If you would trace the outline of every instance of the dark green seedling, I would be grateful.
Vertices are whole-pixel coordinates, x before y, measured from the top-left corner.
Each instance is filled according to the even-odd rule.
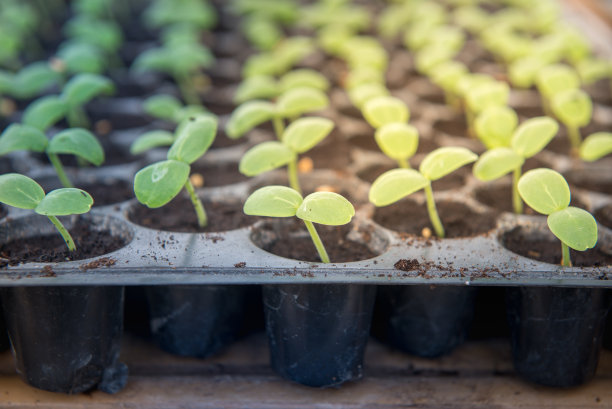
[[[88,193],[80,189],[72,188],[63,188],[54,190],[46,194],[41,186],[33,180],[26,176],[14,173],[0,175],[0,203],[23,209],[32,209],[37,213],[48,217],[61,235],[70,251],[76,250],[75,243],[68,231],[56,216],[62,216],[87,213],[93,204],[93,199]]]
[[[381,96],[370,99],[363,105],[362,114],[367,121],[373,128],[378,129],[388,124],[397,123],[407,123],[410,117],[410,112],[408,106],[403,101],[398,98],[390,96]]]
[[[94,135],[85,129],[77,128],[64,130],[56,134],[49,140],[41,130],[33,126],[22,124],[11,124],[0,136],[0,156],[16,151],[44,152],[53,166],[61,182],[64,187],[74,187],[67,176],[58,154],[71,154],[97,166],[101,165],[104,161],[104,150]]]
[[[426,156],[421,163],[418,171],[413,169],[395,169],[385,172],[374,181],[369,192],[369,200],[376,206],[386,206],[392,204],[409,195],[422,189],[425,190],[427,208],[431,223],[437,236],[441,238],[445,238],[445,231],[437,211],[431,186],[431,182],[439,179],[465,165],[476,161],[477,155],[465,148],[459,147],[443,147],[433,151]]]
[[[532,157],[541,151],[557,134],[559,127],[556,121],[549,117],[536,117],[526,121],[514,130],[508,144],[504,145],[493,146],[478,159],[473,168],[474,176],[483,181],[489,181],[497,179],[511,172],[513,173],[512,198],[514,212],[520,215],[523,211],[523,204],[518,191],[518,182],[522,173],[522,167],[526,159]]]
[[[60,45],[57,54],[53,63],[62,71],[69,75],[73,74],[84,73],[101,74],[107,69],[107,58],[99,48],[91,44],[71,41],[67,41]]]
[[[189,179],[190,164],[200,158],[209,148],[213,142],[216,134],[217,126],[216,118],[209,116],[198,116],[189,119],[179,126],[176,137],[167,154],[167,160],[155,163],[144,168],[137,172],[134,179],[134,191],[139,202],[151,208],[159,208],[171,201],[184,188],[188,193],[197,215],[198,225],[202,228],[206,226],[208,221],[202,202],[196,194],[194,187]]]
[[[201,29],[210,29],[214,27],[217,21],[217,14],[214,7],[208,1],[190,0],[154,0],[146,9],[143,16],[147,25],[152,28],[158,29],[170,26],[177,23],[188,24],[195,26]]]
[[[90,128],[90,122],[83,107],[91,100],[101,95],[109,95],[113,93],[115,89],[112,81],[103,76],[87,73],[76,75],[76,76],[66,83],[62,90],[61,97],[66,104],[67,114],[66,118],[70,127],[75,127]]]
[[[6,95],[11,96],[17,99],[29,99],[37,96],[48,90],[52,87],[58,85],[61,81],[61,75],[57,72],[46,62],[36,62],[23,67],[16,74],[6,71],[0,71],[0,76],[4,78],[0,81],[5,84],[0,85],[0,95]]]
[[[526,172],[519,181],[518,190],[523,200],[531,207],[538,212],[548,216],[547,223],[550,230],[561,241],[562,249],[562,265],[570,267],[571,263],[569,248],[580,251],[584,251],[595,246],[598,238],[597,223],[591,214],[585,210],[570,205],[571,195],[568,184],[561,174],[550,169],[541,168]]]
[[[547,116],[553,116],[551,105],[553,97],[558,93],[564,91],[578,89],[580,86],[580,78],[574,69],[564,64],[551,64],[539,70],[536,76],[536,84],[541,96],[543,109]]]
[[[315,192],[303,198],[299,192],[291,188],[283,186],[267,186],[257,190],[251,194],[244,204],[244,213],[248,215],[271,217],[291,217],[295,216],[303,220],[322,262],[329,263],[330,259],[324,246],[313,224],[316,223],[335,226],[344,225],[350,222],[355,213],[354,208],[350,202],[341,195],[331,192]]]
[[[306,113],[317,111],[326,108],[329,104],[329,100],[325,93],[315,88],[303,87],[300,87],[291,89],[279,96],[275,103],[267,101],[255,100],[245,102],[233,111],[229,120],[226,125],[226,132],[229,137],[233,139],[239,138],[255,127],[265,122],[272,121],[275,133],[278,139],[282,139],[285,127],[285,119],[294,119]]]
[[[612,153],[612,132],[597,132],[586,137],[580,147],[580,157],[585,161],[592,162]]]
[[[580,89],[571,89],[554,94],[551,105],[553,113],[566,127],[571,144],[573,152],[577,152],[582,142],[580,128],[589,124],[592,117],[593,108],[590,96],[585,92]]]
[[[241,159],[239,166],[240,172],[250,177],[284,166],[288,166],[288,175],[290,186],[297,191],[301,192],[298,176],[297,165],[298,155],[311,149],[328,135],[334,127],[333,121],[325,118],[311,117],[306,117],[297,120],[290,124],[284,132],[281,141],[268,141],[257,145],[247,151]]]

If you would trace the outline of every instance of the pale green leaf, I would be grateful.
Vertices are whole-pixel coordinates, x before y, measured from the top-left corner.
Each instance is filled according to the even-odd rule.
[[[510,90],[510,89],[507,83],[499,81],[483,84],[482,84],[467,92],[466,99],[469,109],[474,113],[479,113],[490,107],[498,106],[507,106]]]
[[[329,80],[322,74],[315,70],[303,68],[304,69],[296,69],[289,72],[280,79],[280,88],[282,93],[294,88],[305,87],[317,89],[326,92],[330,86]]]
[[[234,102],[239,104],[256,99],[270,99],[276,97],[280,92],[276,79],[272,76],[268,75],[256,75],[258,76],[247,77],[237,88],[233,98]]]
[[[74,188],[61,188],[49,192],[39,203],[34,210],[38,214],[50,216],[61,216],[86,213],[90,210],[93,203],[92,197],[86,192],[80,189]]]
[[[512,137],[511,146],[516,152],[525,158],[532,157],[541,151],[554,137],[557,134],[559,127],[558,123],[553,119],[545,116],[546,117],[537,117],[528,119],[517,128]]]
[[[401,100],[397,98],[389,96],[381,96],[369,100],[364,104],[362,112],[365,118],[371,126],[377,129],[389,123],[404,123],[408,122],[410,115],[407,105]]]
[[[474,126],[477,137],[482,141],[485,146],[489,149],[500,147],[506,147],[510,146],[512,136],[518,124],[518,117],[516,113],[512,108],[505,106],[495,106],[487,108],[478,115],[474,122]]]
[[[556,93],[552,99],[551,107],[556,117],[566,125],[574,127],[583,127],[589,124],[591,120],[593,110],[592,101],[589,95],[580,89],[571,89]]]
[[[430,182],[420,173],[413,169],[394,169],[381,174],[373,183],[369,192],[369,201],[377,206],[386,206],[396,202],[406,196],[426,187]]]
[[[306,113],[322,110],[330,104],[327,96],[323,91],[316,89],[304,87],[300,87],[291,89],[281,95],[278,99],[276,104],[277,108],[277,114],[285,118],[293,118],[298,117]]]
[[[82,74],[79,74],[72,78],[64,87],[61,96],[66,102],[69,107],[81,106],[97,96],[102,95],[108,95],[114,92],[114,86],[111,80],[103,76],[93,74],[86,73]]]
[[[611,153],[612,153],[612,132],[598,132],[588,136],[580,146],[580,157],[586,161],[595,161]]]
[[[326,137],[332,130],[335,124],[331,120],[319,117],[305,117],[292,122],[287,128],[283,134],[282,140],[284,144],[291,148],[295,153],[302,153],[308,151]]]
[[[432,82],[439,86],[447,92],[455,93],[458,81],[469,72],[466,66],[458,61],[450,60],[437,65],[431,70],[431,78]]]
[[[418,131],[414,126],[404,123],[389,123],[377,129],[375,133],[375,139],[382,152],[389,157],[396,160],[408,159],[416,153],[418,147],[419,137]]]
[[[350,222],[355,213],[354,207],[349,201],[339,194],[331,192],[315,192],[306,196],[297,210],[296,215],[300,219],[320,224],[337,226],[346,224]]]
[[[546,60],[535,55],[529,55],[531,56],[524,57],[514,61],[509,66],[508,71],[509,79],[513,86],[527,89],[533,86],[536,80],[536,77],[539,71],[547,64]]]
[[[571,206],[561,210],[557,211],[550,214],[547,219],[547,223],[552,233],[569,247],[575,250],[582,251],[595,247],[598,238],[597,223],[593,216],[585,210]]]
[[[105,158],[104,151],[101,145],[94,135],[90,131],[80,128],[72,128],[60,132],[51,139],[47,148],[47,153],[62,154],[72,154],[82,158],[98,167],[103,163]]]
[[[483,181],[489,181],[497,179],[518,168],[522,167],[525,159],[510,148],[500,147],[488,151],[481,155],[474,165],[473,170],[474,176]]]
[[[19,208],[26,209],[34,209],[46,195],[41,186],[29,177],[20,174],[12,173],[0,175],[0,203]]]
[[[146,99],[143,104],[143,108],[146,113],[154,117],[170,121],[173,121],[177,113],[182,107],[181,102],[175,97],[168,95],[156,95]]]
[[[295,216],[298,208],[302,202],[302,196],[294,189],[284,186],[265,186],[252,193],[247,199],[243,209],[245,214],[249,215],[273,217],[288,217]]]
[[[247,151],[242,157],[239,166],[239,171],[246,176],[254,176],[286,165],[290,162],[296,159],[296,154],[290,148],[278,141],[269,141],[258,144]]]
[[[564,91],[576,89],[580,86],[580,80],[578,75],[572,67],[562,64],[552,64],[540,69],[536,77],[536,81],[538,89],[547,99],[558,93]]]
[[[388,88],[384,85],[379,83],[367,83],[356,86],[348,91],[348,95],[351,103],[359,109],[362,109],[365,103],[372,99],[384,96],[388,96],[389,94]]]
[[[275,105],[270,102],[255,100],[246,102],[234,110],[231,115],[229,120],[226,125],[226,132],[228,136],[233,139],[236,139],[244,135],[244,134],[262,123],[272,120],[276,112]]]
[[[465,165],[473,162],[477,160],[478,156],[467,148],[459,147],[442,147],[430,152],[423,160],[420,165],[419,170],[424,177],[431,181],[434,181],[448,174]]]
[[[190,168],[186,163],[172,160],[165,160],[167,161],[158,162],[148,166],[136,173],[134,180],[134,192],[139,202],[151,208],[157,208],[163,206],[174,198],[181,190],[187,181],[189,176]]]
[[[568,207],[571,199],[571,195],[569,187],[566,181],[561,174],[553,170],[545,168],[541,168],[528,171],[519,179],[518,186],[518,190],[521,197],[528,205],[538,212],[547,215],[557,211],[562,210]]]
[[[153,130],[145,133],[137,138],[132,144],[130,148],[130,153],[134,155],[140,154],[148,150],[158,147],[171,146],[174,141],[174,135],[168,131],[160,130]]]
[[[212,144],[215,138],[217,129],[217,122],[216,118],[208,115],[202,115],[189,118],[179,127],[174,141],[167,154],[168,159],[180,161],[191,164],[203,155],[209,148]]]
[[[63,99],[54,95],[43,97],[31,103],[24,112],[22,119],[23,124],[32,126],[41,130],[41,131],[45,131],[50,127],[66,116],[67,110],[67,105]]]
[[[19,151],[23,150],[37,152],[44,152],[48,144],[48,140],[42,131],[34,127],[15,123],[6,128],[0,136],[0,156],[15,151]]]

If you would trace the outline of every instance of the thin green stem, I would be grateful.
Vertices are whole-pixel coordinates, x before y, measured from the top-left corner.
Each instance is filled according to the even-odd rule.
[[[181,94],[186,104],[191,105],[196,105],[201,106],[201,102],[200,98],[191,81],[188,74],[176,73],[174,77],[177,84],[179,88]]]
[[[514,213],[517,214],[523,214],[523,202],[519,194],[518,189],[518,182],[522,174],[522,170],[520,166],[513,171],[512,188],[512,197]]]
[[[465,110],[465,111],[467,126],[467,133],[469,137],[474,138],[476,137],[475,134],[473,126],[474,124],[475,116],[474,114],[469,108],[466,103]]]
[[[431,183],[424,188],[426,194],[427,208],[431,223],[437,236],[440,238],[445,238],[445,231],[437,211],[431,186]]]
[[[184,186],[189,194],[192,203],[195,209],[198,221],[198,225],[203,228],[207,226],[207,216],[202,203],[198,196],[196,195],[195,190],[192,184],[189,179],[188,179]]]
[[[304,221],[305,224],[321,260],[324,263],[330,263],[330,260],[325,248],[312,222],[305,220]]]
[[[577,151],[580,147],[582,140],[580,129],[577,127],[571,126],[567,126],[568,135],[572,146],[573,151]]]
[[[60,181],[64,187],[69,188],[75,187],[74,186],[67,176],[65,172],[64,168],[57,154],[47,152],[47,157],[48,155],[49,160],[54,168]]]
[[[288,163],[288,175],[290,187],[294,189],[300,193],[301,194],[302,193],[299,181],[298,173],[297,168],[297,155],[293,160]]]
[[[68,125],[72,128],[76,127],[90,129],[90,122],[85,112],[81,106],[76,106],[68,109],[67,119]]]
[[[401,159],[397,159],[398,164],[400,168],[411,169],[411,165],[410,164],[406,158],[399,158]]]
[[[551,109],[550,104],[548,100],[545,96],[541,94],[541,103],[543,110],[544,114],[549,117],[554,118],[554,115]]]
[[[57,218],[56,216],[47,215],[47,216],[54,225],[64,240],[68,247],[69,251],[73,251],[77,249],[74,242],[71,236],[68,231],[63,225]]]
[[[274,131],[279,141],[282,141],[282,137],[285,129],[285,126],[283,118],[275,116],[272,121],[273,123]]]
[[[562,248],[562,266],[571,267],[572,265],[570,255],[569,248],[565,243],[561,242]]]

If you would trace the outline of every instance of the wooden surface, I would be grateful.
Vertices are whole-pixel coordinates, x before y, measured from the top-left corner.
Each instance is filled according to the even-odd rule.
[[[54,408],[63,409],[140,408],[144,409],[171,408],[241,408],[273,409],[306,408],[310,409],[363,408],[371,409],[394,408],[598,408],[612,407],[612,351],[603,351],[596,378],[585,386],[566,390],[536,386],[522,381],[513,374],[508,339],[498,339],[468,342],[449,356],[431,360],[416,358],[389,348],[374,340],[369,343],[365,362],[366,374],[364,380],[344,385],[337,389],[316,389],[293,384],[276,376],[268,366],[268,353],[264,333],[258,333],[238,342],[216,357],[208,359],[196,359],[176,357],[161,351],[142,339],[126,336],[122,351],[122,360],[131,368],[127,387],[115,396],[100,392],[71,396],[40,391],[26,385],[14,374],[12,356],[7,352],[0,354],[0,408]]]

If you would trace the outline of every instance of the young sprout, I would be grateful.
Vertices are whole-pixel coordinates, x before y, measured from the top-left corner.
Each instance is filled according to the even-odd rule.
[[[508,67],[508,73],[509,79],[512,85],[519,88],[528,89],[535,85],[537,76],[539,71],[550,63],[539,55],[530,55],[513,61]]]
[[[556,121],[548,117],[536,117],[526,121],[513,131],[507,145],[500,143],[498,145],[488,142],[489,150],[479,157],[473,168],[473,173],[479,180],[488,181],[497,179],[511,172],[513,173],[512,196],[513,209],[516,214],[521,214],[523,210],[523,203],[520,198],[518,188],[518,182],[522,173],[522,166],[526,160],[540,152],[552,139],[557,134],[559,126]],[[482,127],[480,131],[486,134],[489,125],[495,125],[494,116],[491,122]],[[494,138],[495,144],[501,139]]]
[[[249,42],[259,50],[266,51],[270,50],[282,40],[284,34],[278,24],[267,16],[259,14],[254,14],[254,15],[247,17],[241,27],[241,31]]]
[[[469,73],[469,71],[465,65],[456,61],[446,61],[435,66],[430,72],[431,74],[430,78],[432,82],[440,87],[444,91],[446,104],[455,108],[460,108],[460,102],[457,95],[457,84],[459,80]]]
[[[569,248],[580,251],[595,247],[598,238],[597,223],[591,214],[585,210],[570,206],[571,194],[568,184],[561,174],[550,169],[540,168],[526,172],[520,179],[518,183],[518,190],[523,200],[536,211],[547,216],[547,224],[552,233],[561,241],[562,249],[562,265],[572,267]]]
[[[350,222],[355,213],[354,208],[350,202],[341,195],[331,192],[314,192],[303,198],[299,192],[291,188],[283,186],[266,186],[255,191],[247,199],[244,205],[244,213],[250,215],[272,217],[291,217],[295,216],[303,220],[322,262],[329,263],[330,259],[324,246],[313,224],[316,223],[335,226],[344,225]]]
[[[551,64],[539,70],[536,76],[536,84],[542,98],[542,104],[545,115],[552,116],[551,106],[550,105],[554,95],[560,92],[568,90],[577,89],[580,87],[580,79],[575,70],[568,66],[563,64]]]
[[[416,153],[418,147],[419,137],[418,130],[413,126],[408,124],[396,122],[386,124],[377,129],[375,135],[375,139],[382,152],[387,156],[397,161],[399,168],[412,168],[407,160]]]
[[[28,99],[33,98],[61,82],[61,75],[53,69],[47,62],[35,62],[24,67],[14,74],[7,71],[0,70],[0,76],[3,77],[3,83],[0,87],[0,95],[4,94],[19,99]]]
[[[305,117],[297,120],[290,124],[284,132],[281,141],[268,141],[257,145],[247,151],[242,158],[239,165],[239,171],[247,176],[254,176],[284,166],[288,166],[288,175],[290,186],[295,190],[301,193],[297,169],[297,161],[298,155],[311,149],[328,135],[332,131],[334,124],[330,119],[315,117]]]
[[[387,206],[417,191],[424,189],[426,194],[427,208],[431,223],[437,236],[441,238],[445,238],[445,231],[437,211],[431,186],[431,182],[439,179],[451,173],[457,169],[476,160],[478,156],[466,148],[458,147],[443,147],[430,152],[422,161],[418,171],[413,169],[395,169],[385,172],[374,181],[369,192],[369,200],[376,206]]]
[[[383,84],[376,82],[370,83],[364,83],[348,89],[348,95],[349,99],[354,106],[359,109],[363,110],[364,105],[369,101],[375,98],[380,97],[390,96],[388,88]]]
[[[514,110],[507,106],[493,106],[482,111],[476,118],[474,122],[474,129],[477,137],[484,144],[487,149],[492,149],[498,147],[506,147],[510,146],[512,136],[518,124],[518,116]]]
[[[466,119],[468,126],[468,132],[470,135],[474,135],[474,121],[477,116],[486,109],[493,107],[502,107],[507,106],[510,92],[510,89],[507,83],[498,81],[493,81],[493,82],[481,84],[476,86],[465,94],[466,110]]]
[[[277,81],[273,76],[267,75],[259,75],[246,78],[237,88],[234,97],[234,102],[240,104],[255,99],[272,99],[292,89],[303,87],[317,89],[326,92],[329,88],[330,84],[326,77],[314,70],[305,68],[293,70],[284,75]]]
[[[90,123],[83,106],[99,95],[108,95],[114,92],[114,86],[111,80],[102,76],[94,74],[84,73],[76,76],[66,83],[60,96],[66,104],[67,114],[67,120],[70,127],[75,127],[90,128]]]
[[[90,73],[95,74],[100,74],[104,72],[107,67],[107,57],[103,54],[99,48],[91,44],[71,41],[63,42],[59,47],[58,51],[53,61],[55,66],[62,72],[66,74]]]
[[[93,45],[104,51],[109,57],[117,59],[116,55],[123,42],[123,35],[119,26],[114,22],[83,15],[79,15],[65,22],[64,31],[67,37],[82,43]]]
[[[54,135],[50,141],[41,130],[32,126],[23,124],[11,124],[0,136],[0,156],[11,152],[24,150],[35,152],[45,152],[63,186],[69,188],[74,187],[66,174],[58,154],[71,154],[97,166],[101,165],[104,161],[104,150],[94,135],[85,129],[77,128],[64,130]]]
[[[74,188],[63,188],[54,190],[46,194],[41,186],[33,180],[26,176],[14,173],[0,175],[0,203],[23,209],[32,209],[37,213],[48,217],[61,235],[70,251],[74,251],[76,247],[74,241],[68,231],[56,217],[61,216],[88,213],[93,203],[93,199],[87,192]]]
[[[592,134],[585,138],[580,147],[580,158],[589,162],[595,161],[611,153],[612,153],[612,132],[599,132]]]
[[[200,105],[185,105],[175,97],[168,95],[155,95],[148,98],[144,101],[143,108],[144,112],[156,118],[178,124],[182,122],[191,116],[203,114],[207,113],[206,109]]]
[[[580,89],[569,89],[555,94],[552,98],[551,108],[556,117],[566,126],[572,147],[572,151],[576,153],[582,142],[580,128],[588,125],[591,120],[593,110],[591,98],[588,94]]]
[[[167,154],[167,160],[155,163],[144,168],[137,172],[134,179],[134,192],[139,202],[151,208],[159,208],[171,201],[184,187],[188,193],[197,215],[198,225],[202,228],[207,225],[207,216],[202,203],[189,179],[190,165],[204,154],[209,148],[214,140],[217,128],[217,119],[211,116],[198,116],[187,119],[177,130],[177,135]]]
[[[296,36],[282,40],[272,51],[253,55],[244,63],[242,74],[245,78],[257,75],[266,75],[279,76],[284,74],[292,68],[292,67],[314,51],[315,47],[312,39],[306,37]]]
[[[393,123],[407,123],[410,117],[410,111],[406,104],[398,98],[390,96],[382,96],[370,99],[363,105],[362,112],[363,115],[366,120],[373,128],[378,129],[385,125]]]
[[[188,0],[155,0],[148,6],[143,15],[144,19],[148,26],[159,29],[173,25],[178,23],[189,24],[202,29],[211,29],[217,24],[217,14],[214,7],[208,1]]]

